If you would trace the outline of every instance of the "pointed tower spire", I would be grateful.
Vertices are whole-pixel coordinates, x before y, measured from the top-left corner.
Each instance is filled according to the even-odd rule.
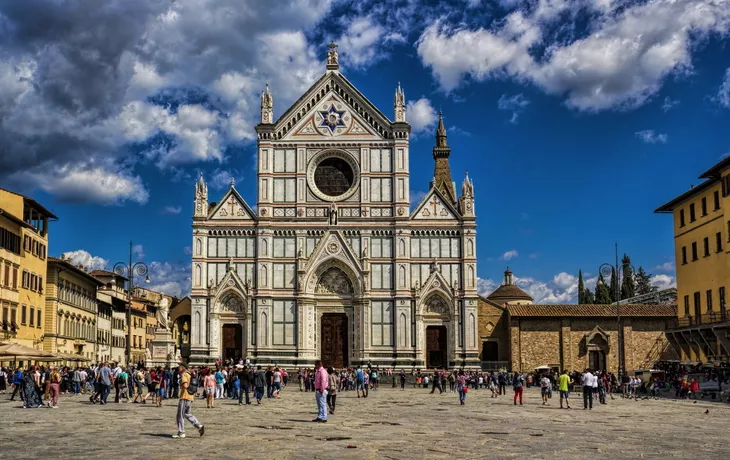
[[[230,180],[230,187],[233,188],[235,187],[235,179],[232,174]]]
[[[444,126],[442,113],[439,111],[439,120],[436,132],[436,144],[433,149],[433,157],[435,161],[434,180],[431,185],[443,193],[445,197],[449,199],[454,206],[457,202],[456,188],[451,175],[449,162],[450,152],[450,148],[447,144],[447,137],[446,130]]]
[[[203,173],[201,172],[198,180],[195,186],[194,214],[195,217],[204,217],[207,215],[208,207],[208,190],[203,177]]]
[[[395,122],[406,122],[406,109],[404,92],[401,87],[399,82],[395,93],[394,104],[394,118]]]
[[[273,97],[270,91],[268,82],[266,82],[266,87],[264,91],[262,91],[261,98],[261,124],[273,124]]]

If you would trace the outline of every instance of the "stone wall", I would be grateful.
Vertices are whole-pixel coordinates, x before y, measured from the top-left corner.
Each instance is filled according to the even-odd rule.
[[[542,365],[559,365],[561,361],[561,344],[560,337],[561,319],[543,318],[535,319],[513,318],[510,324],[512,369],[526,371],[531,370]]]
[[[481,298],[478,298],[478,329],[477,334],[480,360],[486,360],[482,356],[482,342],[496,342],[498,345],[498,361],[510,361],[510,355],[508,319],[504,310],[488,302]]]

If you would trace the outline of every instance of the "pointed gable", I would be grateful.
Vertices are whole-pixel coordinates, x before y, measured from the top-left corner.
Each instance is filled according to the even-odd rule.
[[[256,215],[237,191],[234,187],[231,187],[221,200],[208,215],[208,220],[256,220]]]
[[[301,139],[326,137],[361,138],[374,138],[381,139],[391,137],[391,121],[342,75],[337,72],[327,72],[273,124],[276,139]]]
[[[450,202],[437,188],[432,187],[415,210],[411,215],[411,220],[459,220],[460,216],[458,212]]]
[[[314,249],[309,259],[306,261],[304,290],[308,293],[313,293],[320,276],[330,268],[338,268],[347,274],[356,295],[362,292],[364,287],[362,284],[365,274],[357,254],[353,250],[340,231],[331,230],[324,234]]]

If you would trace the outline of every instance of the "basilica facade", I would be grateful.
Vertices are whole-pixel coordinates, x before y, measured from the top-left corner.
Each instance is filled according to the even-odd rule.
[[[248,359],[257,364],[277,363],[286,366],[311,366],[317,358],[334,367],[370,364],[395,368],[479,367],[476,231],[473,183],[465,176],[459,195],[449,167],[450,150],[444,125],[440,118],[433,150],[434,176],[427,194],[415,208],[410,209],[409,138],[411,129],[406,120],[405,95],[399,84],[395,92],[393,121],[380,111],[340,73],[336,46],[331,43],[324,75],[278,118],[274,118],[274,96],[268,86],[261,96],[261,122],[257,126],[257,206],[250,207],[233,184],[217,202],[209,202],[207,186],[202,175],[196,185],[192,227],[191,364],[204,364],[219,359]]]

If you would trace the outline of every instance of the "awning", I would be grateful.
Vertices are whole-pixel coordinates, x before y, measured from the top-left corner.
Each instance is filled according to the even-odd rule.
[[[0,358],[11,359],[16,362],[18,359],[25,360],[48,361],[53,361],[56,357],[49,353],[22,345],[15,343],[0,343]]]
[[[68,361],[80,362],[82,361],[87,362],[92,360],[81,355],[65,353],[58,352],[54,354],[59,360]]]

